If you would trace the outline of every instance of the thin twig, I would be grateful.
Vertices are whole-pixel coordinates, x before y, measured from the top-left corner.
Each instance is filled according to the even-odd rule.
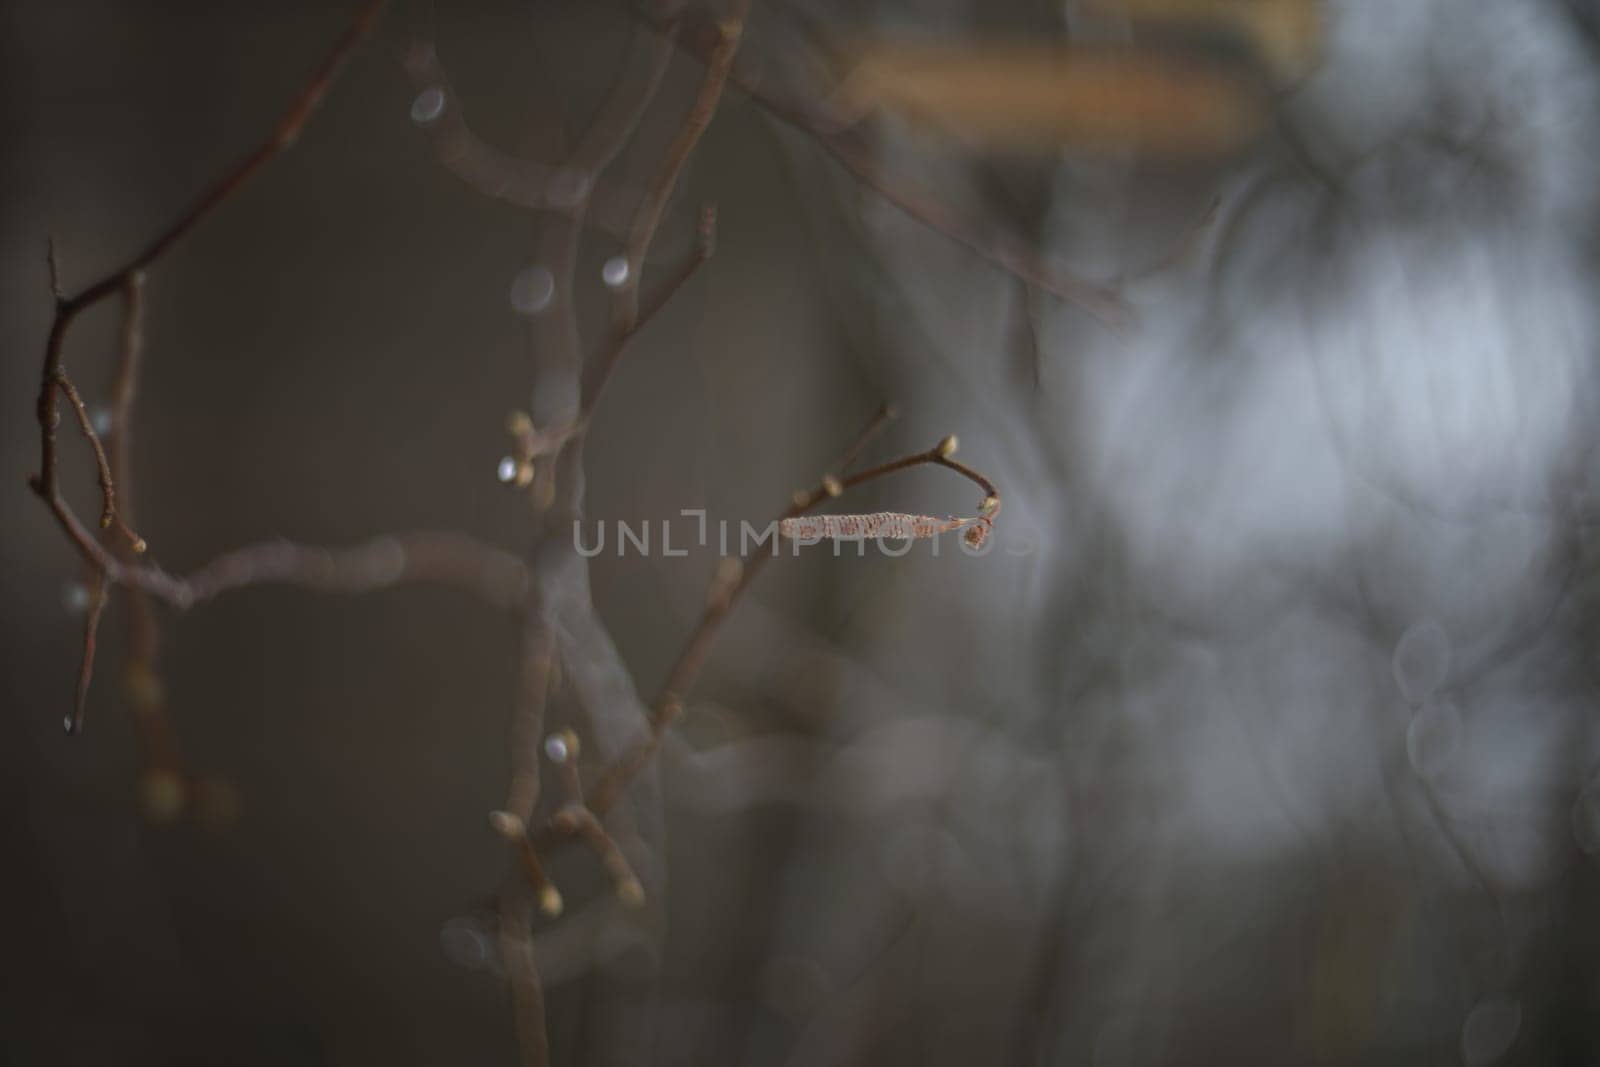
[[[160,628],[150,596],[142,589],[128,586],[125,597],[128,633],[123,671],[123,695],[130,708],[138,742],[144,777],[163,774],[181,778],[181,763],[176,736],[166,713],[165,688],[161,681],[159,663]],[[124,278],[116,371],[111,390],[109,433],[104,437],[111,470],[118,489],[118,511],[131,526],[137,523],[136,482],[133,469],[133,424],[144,359],[143,319],[145,274],[137,270]],[[132,563],[132,549],[124,543],[117,554],[124,563]]]
[[[143,362],[143,303],[144,273],[136,270],[124,277],[122,287],[123,304],[116,373],[111,391],[110,412],[110,430],[107,436],[110,467],[123,496],[122,511],[129,522],[133,522],[132,497],[131,428]]]
[[[658,290],[644,308],[618,324],[603,351],[586,365],[583,376],[580,422],[574,428],[580,431],[585,427],[616,367],[634,338],[665,306],[714,253],[716,215],[712,207],[702,209],[695,250],[690,257]]]
[[[686,647],[672,666],[654,704],[646,735],[608,767],[591,793],[589,808],[602,818],[613,808],[627,787],[657,751],[668,728],[682,712],[685,698],[709,655],[721,625],[741,595],[771,555],[755,554],[742,561],[738,573],[719,596],[708,597],[708,604]],[[1000,492],[987,477],[951,458],[956,446],[955,438],[947,437],[932,449],[903,457],[840,479],[828,474],[814,489],[796,494],[789,507],[779,518],[779,522],[799,516],[848,489],[919,466],[936,465],[950,469],[978,485],[985,494],[979,522],[989,527],[1000,510]],[[867,429],[872,432],[883,417],[881,410]]]
[[[96,654],[97,632],[107,598],[107,584],[103,575],[95,574],[91,580],[85,623],[83,647],[72,713],[64,722],[65,733],[74,734],[81,732],[84,721]]]
[[[536,896],[541,912],[552,918],[560,915],[564,906],[562,896],[545,872],[537,851],[529,837],[525,820],[508,811],[498,810],[490,813],[490,825],[516,850],[526,882]]]
[[[731,13],[714,25],[716,36],[705,62],[705,73],[690,111],[666,153],[658,171],[637,211],[624,253],[627,275],[617,294],[617,325],[622,332],[632,331],[638,318],[638,291],[646,255],[660,223],[663,211],[675,188],[687,160],[712,121],[733,65],[742,36],[750,0],[734,0]]]
[[[558,775],[566,803],[573,805],[586,805],[578,762],[579,741],[576,734],[568,729],[560,735],[567,752],[566,757],[557,764]]]
[[[126,541],[134,553],[141,554],[147,550],[147,544],[122,518],[117,509],[115,482],[105,448],[93,425],[92,419],[77,389],[64,372],[58,372],[57,384],[73,410],[83,435],[90,445],[95,459],[98,483],[102,493],[102,512],[99,522],[102,529],[114,528]]]
[[[726,80],[778,120],[808,135],[858,180],[915,221],[946,236],[999,269],[1031,285],[1081,307],[1102,322],[1114,327],[1124,326],[1131,315],[1125,300],[1113,288],[1082,278],[1044,262],[1027,240],[1009,232],[986,232],[987,227],[954,208],[933,191],[920,186],[909,175],[887,171],[866,139],[853,130],[840,130],[803,107],[779,98],[766,84],[734,67]],[[679,28],[671,36],[681,49],[708,65],[715,58],[719,37],[716,25],[705,20]],[[629,4],[630,10],[661,33],[669,33],[679,24],[665,22]]]
[[[59,395],[66,394],[96,453],[104,499],[103,526],[116,522],[111,467],[82,402],[61,368],[67,330],[85,310],[118,292],[130,293],[130,307],[137,308],[137,277],[217,207],[228,199],[270,160],[294,142],[352,50],[368,32],[385,0],[369,0],[281,117],[266,140],[202,194],[179,217],[127,263],[70,297],[63,295],[53,241],[49,253],[50,281],[56,307],[45,349],[37,409],[40,432],[40,470],[28,482],[96,573],[96,583],[123,583],[130,574],[145,579],[140,587],[170,598],[183,599],[183,585],[158,570],[124,565],[95,541],[59,492],[55,433],[59,424]],[[79,690],[86,693],[90,678],[86,670],[79,681]],[[138,549],[143,543],[128,530],[131,545]],[[92,667],[92,654],[85,654],[85,667]]]
[[[548,1039],[545,1026],[544,994],[534,960],[529,916],[520,892],[508,886],[500,897],[500,946],[510,986],[523,1067],[545,1067],[549,1062]]]
[[[514,715],[511,737],[513,767],[504,808],[524,824],[531,822],[540,792],[540,750],[553,656],[553,639],[548,622],[543,616],[542,605],[536,605],[523,622],[524,634],[521,649],[522,677],[518,705]]]
[[[333,549],[282,542],[268,542],[237,549],[214,560],[183,581],[186,592],[178,606],[193,606],[227,592],[263,583],[287,583],[334,592],[362,593],[404,584],[426,582],[458,586],[495,606],[512,607],[522,603],[533,577],[520,557],[461,534],[422,532],[383,536],[353,548]]]
[[[886,428],[889,423],[898,417],[898,410],[892,403],[884,402],[855,440],[842,455],[833,472],[836,476],[846,474],[869,444]]]
[[[643,66],[628,64],[584,138],[566,162],[556,165],[510,155],[481,138],[466,121],[459,97],[431,39],[414,41],[401,63],[419,91],[438,90],[437,112],[423,120],[440,163],[478,193],[526,209],[572,213],[580,208],[598,215],[597,227],[620,235],[628,233],[628,210],[643,192],[612,181],[601,182],[601,174],[629,138],[656,92],[674,50],[670,39],[653,34],[651,54]]]
[[[640,907],[644,902],[643,886],[625,855],[592,809],[581,804],[570,804],[563,807],[552,817],[551,825],[554,830],[565,835],[578,837],[594,852],[611,878],[618,898],[629,907]]]

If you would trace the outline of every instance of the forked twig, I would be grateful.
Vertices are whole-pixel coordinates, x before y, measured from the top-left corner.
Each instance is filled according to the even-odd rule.
[[[144,546],[132,529],[131,425],[141,366],[143,272],[297,137],[350,52],[368,31],[383,2],[370,0],[262,142],[129,262],[71,297],[62,293],[53,244],[49,268],[56,309],[46,346],[38,403],[41,467],[31,484],[91,570],[91,595],[70,732],[81,727],[94,665],[98,626],[112,586],[128,591],[131,629],[128,682],[150,773],[181,787],[156,670],[155,600],[186,610],[230,591],[273,581],[333,591],[364,592],[414,580],[453,583],[520,615],[522,680],[512,728],[513,769],[505,804],[489,820],[515,854],[515,871],[500,893],[500,935],[524,1063],[541,1067],[549,1062],[543,991],[532,951],[528,892],[546,917],[560,915],[564,904],[541,855],[562,841],[581,841],[595,853],[623,903],[643,905],[645,885],[605,821],[631,843],[618,803],[655,754],[709,656],[721,624],[769,557],[724,561],[713,580],[704,612],[647,713],[644,737],[606,739],[601,771],[587,798],[578,765],[578,733],[569,729],[541,738],[558,668],[577,662],[572,636],[611,649],[606,632],[593,617],[581,558],[549,535],[559,524],[543,522],[526,559],[455,533],[388,535],[343,551],[268,541],[227,552],[185,577],[135,557]],[[407,65],[421,86],[440,91],[439,109],[423,115],[445,163],[483,192],[554,215],[541,240],[558,285],[555,308],[536,328],[553,373],[535,384],[560,396],[557,418],[537,430],[530,414],[513,415],[517,483],[546,512],[556,499],[558,474],[565,489],[560,515],[582,509],[582,447],[590,417],[633,338],[712,254],[714,213],[704,210],[695,252],[639,307],[644,262],[688,160],[709,126],[727,84],[739,85],[780,116],[807,129],[865,182],[909,212],[1035,284],[1092,305],[1102,295],[1050,272],[1001,240],[984,239],[903,184],[877,172],[871,158],[853,155],[849,141],[761,94],[734,69],[749,0],[733,0],[733,15],[716,24],[658,24],[661,36],[637,35],[650,54],[623,71],[601,111],[565,163],[553,167],[508,157],[475,138],[430,44],[413,49]],[[584,358],[570,289],[586,214],[604,171],[633,133],[656,93],[675,46],[707,60],[699,88],[634,215],[624,253],[629,272],[618,287],[613,326],[599,350]],[[878,531],[966,527],[970,540],[986,536],[1001,505],[990,480],[953,459],[955,440],[852,474],[862,450],[894,415],[886,405],[814,489],[798,494],[780,518],[793,536],[800,516],[852,488],[921,465],[943,466],[971,480],[986,493],[977,516],[954,521],[883,513],[860,524]],[[102,443],[82,398],[62,367],[66,335],[80,313],[119,292],[125,301],[110,430]],[[124,535],[108,547],[85,526],[60,493],[56,445],[60,396],[65,396],[94,452],[102,495],[101,525]],[[601,706],[587,707],[590,730],[642,709],[629,680]],[[556,765],[563,800],[539,823],[541,747]],[[540,580],[553,571],[577,588],[548,596]],[[852,517],[830,516],[816,529],[842,529]],[[659,875],[635,856],[647,877]]]
[[[180,216],[128,262],[72,296],[64,295],[54,243],[49,246],[50,282],[56,308],[46,344],[37,408],[40,431],[40,471],[28,481],[94,571],[96,585],[118,584],[135,569],[121,565],[90,536],[59,491],[56,434],[59,421],[58,397],[65,394],[94,450],[103,499],[102,526],[118,525],[135,551],[143,551],[144,541],[119,521],[115,503],[115,482],[109,460],[80,397],[61,366],[68,329],[84,311],[118,292],[127,294],[127,316],[137,313],[139,276],[216,207],[223,203],[269,161],[294,142],[351,51],[368,32],[383,4],[383,0],[369,0],[329,55],[296,96],[264,142],[202,194]],[[88,628],[80,670],[78,705],[68,725],[81,728],[82,709],[92,677],[94,626]],[[132,370],[123,384],[124,404],[132,405]],[[99,612],[90,613],[96,624]]]
[[[148,548],[145,540],[132,530],[118,511],[116,485],[105,448],[94,426],[90,415],[78,391],[64,371],[57,373],[57,385],[73,410],[82,433],[93,451],[97,470],[97,478],[102,494],[102,512],[99,522],[101,529],[113,528],[126,540],[133,553],[142,554]]]
[[[628,272],[618,292],[616,304],[618,329],[631,332],[637,321],[638,289],[646,255],[660,223],[662,214],[689,157],[713,119],[729,77],[742,36],[750,0],[733,0],[732,11],[714,25],[715,38],[706,57],[705,72],[690,110],[662,161],[659,169],[637,211],[624,253]]]
[[[721,579],[724,587],[711,597],[697,627],[671,669],[655,701],[645,736],[605,771],[591,792],[589,808],[602,818],[611,810],[633,779],[657,751],[668,727],[682,713],[683,703],[710,652],[721,625],[741,595],[770,556],[757,554],[740,561],[737,570]],[[779,518],[780,523],[798,518],[824,501],[869,482],[922,465],[943,466],[974,482],[986,493],[977,527],[988,531],[1000,509],[1000,492],[985,476],[951,458],[958,444],[952,435],[925,452],[915,453],[845,477],[826,475],[813,489],[796,494],[789,508]],[[888,409],[881,409],[862,436],[873,435],[889,416]],[[852,461],[860,446],[853,445],[845,460]]]
[[[81,732],[85,714],[96,654],[98,629],[107,597],[107,584],[103,575],[97,574],[91,579],[85,623],[83,650],[76,687],[72,713],[64,722],[65,733],[74,734]]]
[[[1115,289],[1075,275],[1045,262],[1024,238],[1010,232],[986,232],[986,228],[904,173],[889,173],[862,135],[851,129],[837,129],[803,107],[778,97],[767,85],[733,67],[726,80],[774,117],[812,138],[853,177],[915,221],[943,235],[999,269],[1035,287],[1081,307],[1097,319],[1115,328],[1125,325],[1131,314],[1126,302]],[[716,58],[721,35],[716,24],[702,18],[684,25],[646,13],[631,3],[628,9],[660,33],[670,34],[681,49],[709,66]]]

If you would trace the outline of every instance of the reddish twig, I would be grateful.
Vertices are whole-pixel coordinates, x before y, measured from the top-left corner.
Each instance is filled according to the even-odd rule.
[[[136,290],[138,276],[285,148],[294,142],[350,52],[368,32],[384,1],[369,0],[329,55],[298,94],[265,141],[197,199],[179,217],[127,263],[70,297],[63,295],[53,243],[49,255],[51,285],[56,307],[46,346],[37,409],[40,432],[40,471],[29,482],[96,574],[96,582],[118,584],[134,573],[150,579],[146,589],[173,595],[181,589],[156,571],[124,566],[101,547],[85,529],[59,491],[56,436],[59,419],[59,395],[66,394],[94,448],[100,474],[104,505],[102,525],[110,525],[117,520],[111,467],[78,394],[64,374],[62,359],[66,334],[81,313],[116,293]],[[80,670],[79,689],[85,694],[92,674],[93,648],[88,640]],[[143,543],[129,530],[130,543],[139,548]]]
[[[57,374],[57,385],[73,410],[83,435],[90,445],[95,459],[98,483],[102,494],[102,512],[99,522],[101,529],[115,529],[125,540],[134,553],[141,554],[148,548],[145,540],[129,527],[117,510],[116,485],[105,449],[79,392],[64,371]]]
[[[528,885],[535,893],[541,912],[552,918],[560,915],[564,907],[562,896],[545,872],[537,851],[528,835],[526,821],[511,812],[499,810],[490,813],[489,820],[492,828],[516,850]]]
[[[546,1067],[549,1061],[548,1038],[545,1025],[544,995],[534,958],[529,916],[520,894],[508,887],[500,897],[500,946],[510,985],[519,1046],[524,1067]]]
[[[123,692],[130,709],[139,746],[146,816],[159,817],[169,810],[149,801],[158,797],[182,797],[182,791],[154,785],[182,780],[177,740],[167,716],[165,690],[159,671],[160,630],[151,597],[141,588],[126,588],[128,631],[123,677]],[[144,357],[143,326],[144,273],[136,270],[124,278],[116,371],[111,390],[109,432],[104,436],[111,470],[117,484],[119,512],[130,525],[136,522],[136,484],[133,469],[133,423]],[[126,564],[132,563],[132,548],[123,543],[117,556]]]
[[[91,580],[86,614],[83,647],[72,713],[64,721],[65,733],[72,734],[81,732],[84,721],[96,654],[98,629],[107,597],[107,584],[103,575],[95,574]]]
[[[545,739],[544,748],[545,754],[556,768],[565,804],[583,806],[584,794],[578,767],[581,744],[577,734],[569,728],[553,734]]]
[[[629,907],[640,907],[645,899],[643,886],[626,857],[614,839],[604,828],[599,818],[591,808],[580,804],[569,804],[558,810],[551,820],[551,828],[562,835],[578,837],[594,852],[611,878],[618,898]]]

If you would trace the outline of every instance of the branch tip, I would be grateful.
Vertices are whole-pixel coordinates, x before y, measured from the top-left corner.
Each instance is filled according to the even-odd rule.
[[[697,237],[699,252],[702,258],[709,258],[715,253],[715,247],[717,212],[715,205],[707,204],[702,207],[697,232]]]
[[[538,895],[538,904],[540,912],[547,917],[552,919],[560,916],[564,910],[564,902],[561,892],[552,884],[546,883]]]
[[[616,889],[616,895],[623,905],[631,909],[643,908],[646,898],[644,887],[637,877],[627,877],[617,882]]]
[[[494,810],[489,813],[488,818],[490,825],[498,835],[509,841],[514,842],[525,838],[526,826],[522,819],[513,813],[503,810]]]
[[[47,235],[46,242],[46,258],[50,288],[54,299],[58,307],[65,302],[66,298],[61,285],[59,263],[56,243],[53,235]]]

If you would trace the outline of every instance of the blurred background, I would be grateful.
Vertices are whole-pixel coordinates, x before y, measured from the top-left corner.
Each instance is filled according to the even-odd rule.
[[[773,564],[735,614],[661,759],[666,893],[644,980],[620,988],[594,976],[638,947],[582,855],[557,860],[570,913],[537,933],[557,1064],[1600,1064],[1600,720],[1596,716],[1596,414],[1597,7],[1583,0],[1107,0],[755,3],[739,77],[808,118],[810,132],[731,89],[667,211],[645,288],[689,254],[699,204],[718,206],[718,252],[638,339],[590,432],[589,519],[694,532],[680,508],[759,525],[819,475],[883,400],[903,412],[873,453],[887,459],[953,434],[1007,500],[988,555],[814,551]],[[84,573],[24,479],[38,465],[34,394],[51,309],[44,248],[53,235],[70,292],[123,262],[263,135],[347,22],[350,5],[5,1],[0,39],[0,278],[0,513],[1,1062],[171,1064],[515,1063],[517,1053],[489,901],[506,858],[483,816],[502,799],[518,651],[512,619],[455,591],[415,586],[357,598],[262,586],[165,620],[162,674],[188,786],[181,805],[151,804],[117,671],[125,627],[113,600],[84,737],[62,736],[81,644]],[[473,191],[436,160],[400,56],[426,20],[472,125],[507,151],[533,153],[553,122],[581,131],[641,31],[627,4],[476,2],[388,12],[299,141],[152,270],[136,463],[141,533],[175,571],[263,537],[342,545],[395,529],[456,529],[522,552],[528,503],[496,480],[507,411],[528,406],[539,216]],[[618,556],[614,542],[590,564],[594,600],[641,692],[653,693],[699,615],[717,551]],[[982,240],[1118,289],[1120,315],[1031,288],[864,185],[818,140],[817,128],[853,137],[888,189],[931,200]],[[690,105],[702,67],[680,55],[615,175],[644,182]],[[970,514],[966,484],[924,472],[871,488],[858,509]],[[79,324],[66,359],[93,409],[108,396],[115,317],[108,305]],[[576,272],[589,336],[603,336],[602,264],[622,247],[600,218]],[[95,504],[89,453],[68,440],[62,477],[83,514]]]

